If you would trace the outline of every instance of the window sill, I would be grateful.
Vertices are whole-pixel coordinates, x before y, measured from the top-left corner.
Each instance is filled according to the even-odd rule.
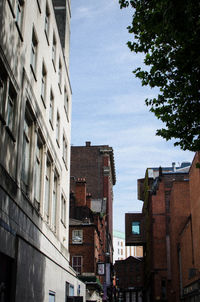
[[[56,139],[57,144],[60,149],[60,145],[58,139]]]
[[[40,5],[39,0],[37,0],[38,8],[41,15],[41,9]]]
[[[7,124],[6,123],[6,122],[2,114],[0,112],[0,119],[3,125]]]
[[[6,126],[6,130],[9,135],[14,143],[16,142],[16,139],[14,135],[8,126]]]
[[[40,212],[40,202],[38,202],[35,198],[34,200],[34,208],[38,211],[36,212]]]
[[[41,97],[43,104],[46,110],[46,103],[43,96],[41,94]]]
[[[52,62],[54,69],[55,73],[56,71],[56,69],[55,62],[52,58]]]
[[[51,125],[52,130],[54,130],[53,124],[51,120],[49,118],[50,127]]]
[[[30,66],[30,67],[34,77],[34,78],[37,83],[37,80],[34,68],[33,67],[31,63]]]
[[[68,123],[69,123],[69,119],[66,107],[64,105],[64,109]]]
[[[62,219],[61,220],[62,225],[63,223],[64,228],[66,228],[66,224],[64,223]]]
[[[18,31],[21,42],[23,42],[23,38],[20,27],[19,26],[16,20],[15,23],[17,30]]]
[[[61,95],[62,93],[61,84],[59,82],[58,85]]]
[[[47,34],[46,30],[44,30],[47,42],[47,43],[49,47],[49,43],[48,32]]]
[[[68,171],[67,165],[65,159],[64,161],[64,157],[62,157],[66,170]]]
[[[8,0],[8,2],[12,15],[14,19],[15,17],[15,15],[13,7],[11,2],[9,1],[11,0]]]

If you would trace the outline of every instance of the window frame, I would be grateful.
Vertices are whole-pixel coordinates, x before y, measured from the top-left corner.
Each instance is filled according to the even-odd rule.
[[[83,230],[78,229],[74,229],[73,231],[72,229],[72,244],[82,244],[83,242]],[[81,235],[79,240],[75,239],[76,238],[80,235],[75,235],[77,231],[78,234],[80,232]]]
[[[43,159],[44,143],[41,136],[39,132],[37,131],[36,137],[35,156],[35,160],[34,179],[34,200],[37,204],[38,211],[40,208],[41,199],[42,187],[42,175]],[[36,192],[40,192],[38,194],[38,196]],[[38,169],[39,167],[39,171]]]
[[[63,148],[62,152],[63,152],[62,156],[66,169],[68,169],[67,167],[68,153],[68,142],[66,137],[64,133],[63,134]]]
[[[66,217],[67,203],[65,198],[63,194],[61,196],[61,221],[65,228],[66,228]]]
[[[48,4],[48,2],[46,2],[45,14],[44,25],[44,30],[48,45],[49,45],[49,40],[50,24],[50,12]]]
[[[57,110],[56,123],[56,141],[59,148],[60,148],[60,115],[58,111]]]
[[[37,66],[38,50],[38,40],[36,32],[34,26],[32,30],[31,48],[31,55],[30,64],[31,70],[36,81],[37,81],[36,72],[37,74]]]
[[[66,87],[64,89],[64,107],[65,113],[68,121],[69,123],[69,100],[68,93]]]
[[[53,130],[54,128],[54,95],[52,89],[50,91],[49,106],[49,121],[52,128]]]
[[[55,72],[56,70],[56,62],[57,48],[57,43],[56,39],[55,32],[53,32],[52,48],[52,61]]]
[[[44,212],[45,218],[48,224],[50,221],[50,212],[51,194],[51,177],[52,171],[51,173],[52,167],[52,162],[50,158],[49,154],[47,154],[45,166],[45,184],[44,201]],[[47,188],[47,183],[48,185],[48,191]]]
[[[73,256],[72,257],[72,268],[77,272],[75,273],[80,274],[82,273],[83,257],[79,255],[75,255]],[[75,265],[74,263],[76,259],[76,261],[79,260],[80,260],[80,265],[79,263]]]
[[[43,102],[45,109],[46,107],[46,102],[47,86],[47,72],[46,67],[44,62],[43,60],[42,67],[41,83],[41,98]]]
[[[33,124],[34,119],[31,115],[31,114],[26,105],[25,113],[24,117],[23,134],[22,151],[23,157],[25,154],[25,158],[26,159],[22,160],[21,173],[21,180],[23,191],[27,194],[29,193],[30,185],[31,164],[32,158],[31,156],[33,144]],[[26,150],[28,145],[28,151]]]

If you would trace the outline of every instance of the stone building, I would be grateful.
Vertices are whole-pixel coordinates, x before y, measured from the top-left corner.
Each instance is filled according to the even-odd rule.
[[[69,235],[69,185],[71,109],[71,91],[69,75],[69,43],[70,21],[70,0],[53,1],[49,0],[2,0],[0,4],[0,151],[0,268],[0,301],[7,301],[44,301],[64,301],[69,296],[85,296],[85,286],[77,277],[75,272],[69,265],[70,256],[68,247]]]

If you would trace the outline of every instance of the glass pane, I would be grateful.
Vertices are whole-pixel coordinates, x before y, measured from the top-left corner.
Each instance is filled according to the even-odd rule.
[[[132,222],[132,234],[138,235],[139,233],[140,235],[140,222]]]
[[[55,302],[55,293],[49,293],[49,302]]]

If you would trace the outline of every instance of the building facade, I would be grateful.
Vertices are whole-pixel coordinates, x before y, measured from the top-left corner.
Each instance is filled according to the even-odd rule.
[[[116,260],[123,260],[129,257],[129,256],[138,257],[143,257],[143,247],[141,246],[126,246],[125,243],[125,233],[123,232],[118,231],[114,230],[113,233],[113,247],[114,251],[113,256],[113,262],[114,264]]]
[[[121,301],[128,302],[141,302],[143,301],[143,297],[144,273],[143,274],[144,267],[143,258],[137,258],[130,256],[124,260],[116,260],[114,267],[115,267],[116,285],[116,301],[123,302]]]
[[[113,265],[112,267],[113,259],[113,185],[115,185],[116,179],[113,149],[107,145],[92,146],[90,142],[86,142],[86,146],[71,146],[71,190],[74,191],[74,179],[79,178],[84,178],[87,184],[87,190],[91,195],[91,199],[90,203],[92,212],[97,213],[99,217],[103,217],[104,225],[101,237],[103,249],[99,260],[105,264],[106,268],[106,278],[104,278],[104,293],[103,300],[112,299],[112,283]]]
[[[144,274],[144,301],[181,301],[185,299],[185,301],[193,301],[194,295],[191,300],[187,300],[191,293],[187,293],[188,284],[193,284],[198,279],[194,262],[194,254],[192,224],[193,218],[191,214],[192,197],[196,189],[191,189],[194,183],[192,177],[195,172],[199,173],[194,164],[191,166],[187,164],[178,169],[172,167],[171,171],[165,171],[165,169],[158,168],[159,176],[149,177],[148,168],[144,179],[138,180],[138,198],[144,201],[143,210],[141,214],[126,214],[126,238],[127,244],[134,245],[138,242],[143,243],[144,249],[144,265],[145,269]],[[197,290],[197,281],[193,290]],[[194,182],[198,183],[197,177]],[[187,289],[184,291],[185,286]]]
[[[68,296],[77,296],[80,300],[85,294],[85,285],[77,278],[76,274],[69,264],[70,259],[68,246],[69,236],[69,189],[71,106],[71,90],[69,76],[69,43],[70,21],[70,1],[12,0],[2,0],[0,4],[0,147],[0,263],[1,270],[0,277],[0,301],[67,301]]]
[[[98,275],[98,263],[103,261],[103,257],[105,248],[104,236],[105,232],[105,215],[101,215],[97,213],[92,212],[91,207],[91,195],[86,192],[87,184],[85,178],[78,178],[73,185],[74,190],[71,194],[70,207],[69,243],[70,261],[72,268],[78,273],[79,279],[86,283],[86,301],[95,301],[102,302],[103,286],[105,275]]]

